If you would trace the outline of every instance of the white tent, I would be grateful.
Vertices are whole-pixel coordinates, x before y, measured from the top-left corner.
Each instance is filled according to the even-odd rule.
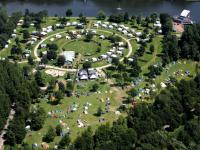
[[[126,48],[122,47],[119,47],[118,50],[120,51],[122,51]]]
[[[116,53],[120,55],[124,54],[121,52],[123,51],[117,51]]]
[[[8,48],[8,47],[7,43],[4,48]]]
[[[98,75],[96,74],[92,74],[92,76],[91,74],[89,78],[92,79],[97,79],[98,77]]]
[[[41,48],[46,48],[47,44],[41,44],[41,46],[40,44]]]
[[[108,52],[114,53],[115,51],[116,50],[112,49]]]
[[[72,21],[72,26],[76,26],[78,24],[75,20],[73,23]]]
[[[160,84],[162,88],[166,88],[167,87],[165,83],[161,82]]]
[[[48,33],[54,31],[51,29],[47,29],[46,33],[47,32]]]
[[[128,58],[129,63],[130,62],[133,62],[135,60],[132,58]]]
[[[97,62],[98,60],[98,59],[94,57],[93,59],[92,57],[92,62]]]
[[[104,22],[104,24],[109,25],[109,22]]]
[[[16,37],[16,34],[12,34],[11,37],[14,38]]]
[[[71,26],[71,24],[72,23],[68,22],[67,21],[66,26]]]
[[[94,34],[96,34],[96,30],[94,30],[90,31]]]
[[[129,38],[130,36],[132,39],[133,35],[130,33],[126,35],[128,35]]]
[[[87,80],[88,78],[88,76],[87,75],[83,75],[78,78],[81,80]]]
[[[56,27],[60,27],[62,25],[60,24],[56,24]]]
[[[109,25],[109,29],[113,29],[113,26],[111,25]]]
[[[59,39],[59,38],[63,37],[59,34],[55,34],[57,35],[55,37]]]
[[[103,59],[106,59],[107,57],[107,55],[101,55],[102,60]]]
[[[94,24],[93,26],[98,28],[99,26],[99,24]]]
[[[44,32],[39,33],[44,36],[47,35],[47,34],[48,33]]]
[[[112,52],[108,52],[105,54],[109,55],[112,55]]]
[[[126,30],[130,30],[128,29],[130,28],[125,26],[124,29]]]
[[[113,26],[116,27],[119,25],[116,23],[112,23]]]
[[[122,28],[120,28],[116,29],[120,32],[122,31]]]
[[[53,38],[51,38],[50,41],[52,42],[56,39]]]
[[[79,34],[78,33],[77,38],[81,38],[81,35]]]
[[[104,35],[100,35],[100,39],[105,39],[105,36]]]
[[[133,33],[135,33],[135,29],[133,29],[129,30]]]
[[[67,34],[65,38],[68,40],[70,40],[72,38],[69,36]]]
[[[135,32],[136,36],[141,36],[142,34],[142,32]]]
[[[46,32],[47,30],[47,28],[42,28],[42,31]]]
[[[126,27],[122,24],[120,25],[118,26],[122,28]]]
[[[53,27],[52,26],[48,26],[47,29],[52,29]]]
[[[114,54],[112,54],[111,57],[113,58],[117,58],[118,56]]]
[[[102,24],[103,29],[104,28],[107,28],[107,25],[106,24]]]

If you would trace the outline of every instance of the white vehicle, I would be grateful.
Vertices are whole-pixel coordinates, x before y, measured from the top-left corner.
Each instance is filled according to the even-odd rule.
[[[109,29],[113,29],[113,26],[111,25],[109,25]]]
[[[128,37],[132,38],[134,36],[130,33],[129,32]]]
[[[120,28],[116,29],[120,32],[122,31],[122,28]]]

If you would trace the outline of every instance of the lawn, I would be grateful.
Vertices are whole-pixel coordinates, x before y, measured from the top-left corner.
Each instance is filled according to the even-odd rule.
[[[71,51],[69,50],[77,52],[83,55],[83,56],[87,55],[91,55],[95,54],[96,51],[98,47],[98,44],[94,41],[92,40],[87,42],[83,40],[76,40],[72,41],[68,43],[67,43],[61,48],[64,50]]]
[[[162,49],[162,42],[161,44],[162,37],[158,36],[156,36],[153,40],[152,42],[147,44],[146,51],[142,57],[138,58],[138,62],[141,67],[142,71],[142,74],[148,73],[148,67],[157,63],[161,61],[161,59],[159,55],[160,53],[161,55]],[[149,48],[151,44],[153,44],[155,48],[154,52],[152,53],[150,53]]]
[[[47,132],[48,126],[51,126],[50,125],[54,127],[58,124],[59,124],[60,120],[67,124],[67,125],[70,129],[71,135],[72,140],[74,140],[77,136],[81,134],[81,132],[85,130],[85,128],[78,128],[77,125],[77,119],[85,120],[83,121],[87,122],[87,124],[92,126],[92,129],[96,129],[101,123],[99,123],[99,117],[98,117],[94,115],[97,111],[98,107],[102,107],[103,111],[105,108],[105,102],[101,102],[100,99],[101,99],[105,100],[108,96],[111,100],[111,104],[110,108],[111,112],[102,115],[101,117],[105,117],[106,121],[111,123],[119,117],[114,113],[116,109],[119,105],[117,101],[113,99],[114,95],[114,93],[110,93],[102,92],[97,94],[93,93],[92,95],[88,96],[81,96],[80,98],[70,97],[71,98],[66,97],[62,100],[62,104],[56,105],[51,105],[47,103],[47,100],[43,99],[40,103],[39,105],[45,109],[47,113],[48,112],[55,110],[60,111],[56,113],[54,117],[52,117],[48,116],[45,123],[43,128],[41,130],[37,131],[30,131],[28,132],[24,141],[30,144],[35,143],[41,144],[43,135]],[[67,113],[68,107],[74,103],[78,104],[78,108],[76,112],[73,112]],[[92,104],[89,108],[88,110],[88,114],[87,115],[83,114],[83,105],[87,102],[88,102]],[[60,140],[60,137],[56,137],[55,141],[49,144],[52,146]]]

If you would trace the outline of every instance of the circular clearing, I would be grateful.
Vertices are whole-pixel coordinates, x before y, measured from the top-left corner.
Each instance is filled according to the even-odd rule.
[[[87,55],[92,55],[96,53],[98,47],[99,47],[97,42],[92,40],[88,42],[83,40],[75,40],[64,44],[62,48],[63,50],[70,51],[76,51],[74,52],[79,53],[84,56]]]

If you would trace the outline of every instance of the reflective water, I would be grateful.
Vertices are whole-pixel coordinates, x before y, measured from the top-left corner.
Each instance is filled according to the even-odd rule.
[[[114,13],[124,12],[127,11],[131,14],[137,15],[139,14],[143,15],[147,15],[153,12],[166,12],[172,15],[175,15],[180,13],[182,9],[187,9],[191,10],[192,14],[191,14],[193,19],[198,22],[200,22],[200,2],[186,2],[183,0],[1,0],[0,5],[2,5],[8,9],[6,10],[10,13],[17,11],[23,11],[27,8],[35,12],[46,9],[49,13],[49,15],[53,16],[56,14],[60,16],[64,16],[65,14],[65,10],[70,7],[73,11],[73,15],[76,16],[80,14],[82,12],[84,15],[89,16],[96,16],[99,10],[103,10],[108,15]]]

